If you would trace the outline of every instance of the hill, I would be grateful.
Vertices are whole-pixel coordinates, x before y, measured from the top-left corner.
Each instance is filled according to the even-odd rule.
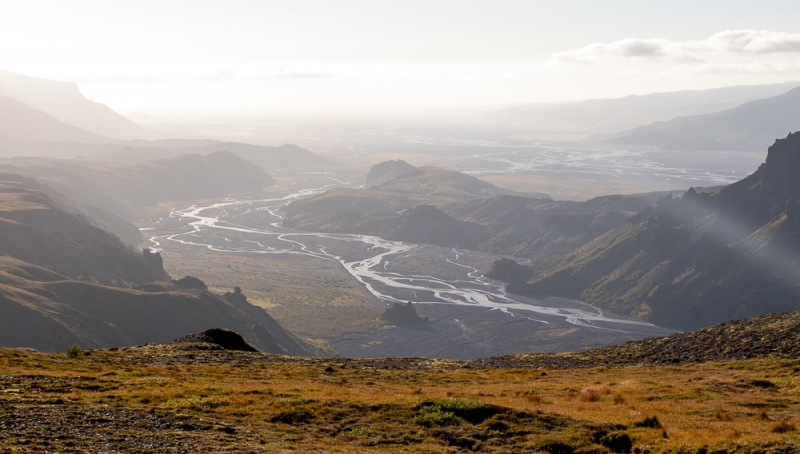
[[[402,160],[398,160],[394,161],[390,160],[374,165],[367,174],[365,185],[368,186],[375,186],[392,180],[399,176],[417,169],[418,168]]]
[[[228,152],[253,163],[266,170],[279,169],[290,169],[297,168],[302,169],[330,164],[331,160],[316,154],[308,150],[292,144],[287,144],[275,147],[254,145],[234,142],[220,142],[209,144],[187,146],[177,142],[172,148],[162,148],[158,145],[164,141],[155,141],[147,147],[156,150],[160,149],[175,154],[198,154],[205,155],[217,152]]]
[[[776,141],[769,149],[766,161],[753,175],[713,193],[698,193],[691,188],[681,199],[665,197],[624,224],[584,245],[527,269],[517,269],[508,290],[516,293],[556,295],[580,299],[594,305],[643,318],[655,324],[680,329],[692,329],[728,320],[800,308],[800,274],[797,270],[800,198],[800,134],[796,133]],[[518,279],[527,273],[528,283]]]
[[[759,151],[766,147],[777,137],[784,137],[788,132],[800,130],[800,86],[783,94],[765,99],[755,100],[730,109],[709,114],[681,117],[636,128],[606,139],[615,144],[629,146],[656,146],[668,150],[694,150]]]
[[[45,194],[30,186],[29,180],[7,175],[0,182],[0,307],[4,316],[0,319],[0,345],[26,347],[52,351],[65,348],[74,342],[93,348],[131,345],[170,340],[195,331],[217,327],[236,329],[257,347],[269,352],[306,355],[314,351],[281,328],[263,309],[251,305],[239,290],[220,296],[210,293],[201,281],[190,279],[169,282],[158,253],[130,251],[116,237],[90,224],[85,218],[61,210],[57,204]]]
[[[85,98],[76,84],[31,77],[0,70],[0,95],[16,100],[31,108],[41,111],[63,123],[106,137],[123,140],[155,138],[162,134],[144,128],[123,116],[115,112],[105,105],[91,101]],[[39,140],[48,140],[41,137]]]
[[[585,243],[624,223],[637,212],[657,201],[664,193],[598,197],[586,202],[554,201],[548,198],[536,198],[511,192],[457,172],[428,167],[400,173],[390,180],[361,189],[334,189],[319,196],[290,204],[284,225],[302,230],[368,234],[396,240],[470,249],[537,259],[568,250]],[[376,166],[369,172],[376,178],[386,178],[394,174],[394,168],[408,170],[407,166],[390,161]]]

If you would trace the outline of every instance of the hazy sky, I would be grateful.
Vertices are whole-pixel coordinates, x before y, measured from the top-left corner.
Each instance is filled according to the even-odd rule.
[[[202,116],[222,114],[301,114],[417,112],[443,106],[466,106],[574,100],[685,89],[800,80],[800,2],[795,1],[502,1],[431,0],[375,1],[292,0],[282,1],[0,1],[0,67],[14,72],[80,83],[84,95],[124,113],[139,111],[155,115]]]

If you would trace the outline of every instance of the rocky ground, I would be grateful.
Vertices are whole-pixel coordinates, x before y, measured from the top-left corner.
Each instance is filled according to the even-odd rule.
[[[302,358],[226,349],[214,341],[215,337],[227,345],[244,346],[231,332],[206,332],[170,343],[66,354],[0,348],[0,452],[454,452],[545,452],[556,454],[631,452],[635,454],[798,453],[800,410],[799,313],[787,313],[728,323],[695,332],[570,353],[505,356],[472,361],[453,361],[412,358],[351,359],[343,358]]]

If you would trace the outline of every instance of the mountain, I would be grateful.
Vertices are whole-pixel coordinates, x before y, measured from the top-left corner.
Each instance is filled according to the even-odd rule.
[[[512,276],[507,289],[513,293],[554,295],[580,299],[596,306],[640,317],[658,325],[685,330],[706,326],[723,321],[800,308],[800,273],[798,267],[800,246],[800,132],[776,141],[769,149],[766,162],[752,175],[712,193],[699,193],[691,189],[679,199],[664,197],[620,226],[589,243],[528,268],[503,263],[503,275]]]
[[[145,129],[127,118],[115,112],[105,105],[91,101],[85,98],[76,84],[31,77],[0,70],[0,95],[19,101],[29,107],[43,112],[66,124],[103,136],[123,140],[157,138],[164,134]]]
[[[231,153],[225,152],[215,152],[204,156],[193,154],[149,161],[136,161],[92,158],[68,160],[49,158],[20,158],[9,160],[10,164],[0,165],[0,170],[23,175],[35,179],[76,202],[84,211],[93,212],[100,210],[127,221],[135,219],[133,211],[142,206],[154,206],[166,201],[184,201],[220,197],[233,193],[260,192],[263,188],[274,184],[274,180],[259,167]],[[126,240],[133,237],[125,235]]]
[[[417,169],[418,168],[402,160],[398,160],[394,161],[390,160],[374,165],[367,174],[365,185],[368,186],[376,186],[394,179],[399,176],[408,173]]]
[[[733,108],[710,114],[679,117],[671,120],[639,127],[607,138],[609,142],[619,145],[630,146],[653,146],[669,150],[714,150],[737,151],[758,151],[768,146],[775,138],[800,129],[800,86],[782,94],[765,99],[755,100]]]
[[[485,121],[492,121],[512,130],[517,134],[607,134],[629,129],[659,121],[666,121],[677,117],[709,114],[733,108],[747,102],[779,95],[793,88],[800,86],[800,82],[750,86],[736,86],[705,90],[690,90],[650,94],[641,96],[633,95],[623,98],[590,100],[557,104],[530,104],[507,107],[484,115]]]
[[[58,142],[79,142],[93,144],[112,143],[116,140],[62,122],[42,111],[30,107],[21,102],[6,96],[0,95],[0,139],[9,138],[14,140]]]
[[[164,150],[178,154],[198,154],[205,155],[222,151],[231,153],[255,164],[266,170],[279,169],[306,168],[329,164],[333,161],[329,159],[318,155],[308,150],[292,144],[287,144],[275,147],[263,146],[232,142],[218,142],[216,143],[193,146],[179,146]],[[160,141],[155,141],[148,146],[157,149]]]
[[[268,352],[301,355],[313,354],[313,350],[286,332],[262,309],[251,305],[238,289],[221,296],[210,293],[202,282],[192,277],[170,282],[163,268],[161,255],[147,251],[139,253],[127,249],[118,238],[89,224],[85,218],[62,211],[50,197],[32,187],[29,180],[13,175],[3,175],[0,181],[0,312],[0,345],[37,348],[43,350],[63,350],[74,342],[92,348],[132,345],[168,341],[190,333],[217,327],[233,329],[241,333],[257,347]]]
[[[285,226],[303,230],[376,235],[387,239],[451,247],[455,246],[487,252],[537,259],[568,250],[585,243],[624,223],[638,212],[655,202],[666,193],[598,197],[587,202],[553,201],[545,195],[541,198],[526,196],[499,188],[461,173],[431,167],[409,170],[410,165],[401,161],[390,161],[374,166],[367,177],[376,184],[360,189],[335,189],[316,197],[293,203],[288,208]]]

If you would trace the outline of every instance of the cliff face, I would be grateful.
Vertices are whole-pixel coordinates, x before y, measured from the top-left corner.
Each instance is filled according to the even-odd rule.
[[[800,308],[800,274],[797,267],[800,254],[800,223],[797,215],[800,208],[800,132],[776,141],[769,150],[766,162],[753,174],[712,194],[700,194],[691,189],[680,199],[664,198],[635,216],[627,223],[585,245],[542,263],[527,271],[528,283],[514,279],[508,289],[519,293],[558,295],[581,299],[595,305],[638,316],[660,325],[681,329],[692,329],[728,320]]]

